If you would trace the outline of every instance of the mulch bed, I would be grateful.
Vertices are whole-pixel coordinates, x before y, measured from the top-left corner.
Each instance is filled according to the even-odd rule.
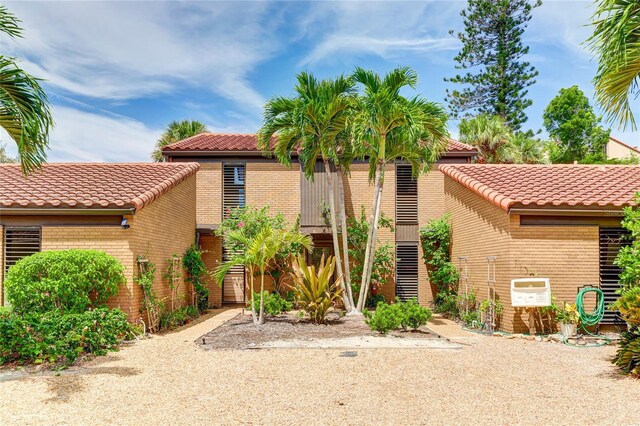
[[[263,325],[254,325],[250,314],[240,314],[224,324],[199,338],[196,343],[207,349],[251,349],[261,344],[274,341],[295,339],[300,340],[331,339],[359,336],[381,336],[366,325],[361,317],[347,317],[333,312],[328,315],[326,324],[314,324],[294,313],[282,314],[276,317],[266,317]],[[423,338],[437,338],[437,336],[427,331],[417,330],[419,331],[395,331],[388,334],[400,337]]]

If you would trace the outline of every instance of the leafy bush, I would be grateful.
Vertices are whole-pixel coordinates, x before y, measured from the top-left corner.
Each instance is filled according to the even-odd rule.
[[[404,302],[396,302],[395,307],[399,311],[400,319],[400,326],[405,330],[409,329],[416,330],[421,326],[427,324],[432,315],[431,310],[418,304],[418,302],[414,299]]]
[[[339,300],[341,296],[341,292],[340,283],[341,277],[331,283],[331,278],[333,275],[335,267],[335,258],[331,256],[328,257],[326,262],[323,254],[317,272],[314,264],[308,267],[302,255],[298,255],[292,264],[293,272],[292,276],[295,286],[294,288],[297,305],[309,315],[312,322],[317,323],[324,323],[327,314],[333,303]]]
[[[427,324],[433,313],[427,308],[420,306],[415,299],[406,302],[402,302],[398,300],[393,304],[388,304],[383,302],[379,302],[374,312],[364,311],[365,321],[373,331],[377,331],[383,334],[387,334],[388,332],[399,328],[416,330],[421,326]]]
[[[201,313],[208,308],[208,299],[209,293],[204,278],[208,271],[202,258],[202,251],[195,246],[191,246],[185,253],[182,260],[183,266],[187,272],[187,276],[186,281],[192,284],[195,290],[197,297],[196,304]]]
[[[372,330],[377,331],[382,334],[386,334],[390,331],[394,330],[400,327],[401,321],[401,315],[396,305],[380,302],[373,313],[366,310],[362,311],[365,317],[365,322]]]
[[[628,290],[622,292],[621,296],[611,305],[611,309],[618,310],[623,320],[627,323],[630,328],[640,328],[640,286],[638,287],[634,287]]]
[[[63,313],[58,310],[42,313],[32,313],[21,315],[11,310],[0,310],[0,365],[10,362],[27,363],[61,363],[65,365],[71,364],[79,355],[92,353],[102,355],[111,350],[116,350],[116,346],[122,338],[132,335],[133,331],[132,327],[127,321],[126,314],[117,309],[98,308],[98,309],[81,313]]]
[[[634,205],[624,209],[624,218],[622,221],[622,226],[631,232],[631,240],[630,245],[621,248],[614,262],[617,265],[621,268],[620,281],[623,291],[631,288],[640,286],[640,193],[636,193]]]
[[[434,302],[435,306],[435,312],[443,314],[450,318],[455,319],[459,318],[460,313],[459,308],[458,297],[456,294],[449,291],[440,291],[436,294]]]
[[[71,249],[73,250],[39,252],[21,259],[9,269],[4,285],[9,302],[16,313],[41,313],[57,310],[67,313],[81,313],[92,307],[100,306],[110,297],[117,294],[120,286],[126,282],[121,263],[115,258],[100,251]]]
[[[445,215],[441,218],[432,220],[424,227],[420,231],[420,239],[423,252],[423,259],[427,267],[430,282],[436,286],[441,291],[455,292],[457,288],[458,278],[458,273],[455,267],[450,260],[450,250],[451,228],[449,215]]]
[[[387,301],[386,297],[382,294],[378,293],[379,294],[372,294],[367,300],[366,308],[374,308],[380,303],[387,303]]]
[[[262,295],[264,302],[264,309],[265,313],[269,315],[276,316],[282,313],[282,312],[286,312],[292,309],[293,304],[280,296],[280,294],[276,292],[270,293],[268,291],[264,291]],[[253,298],[255,306],[255,311],[259,311],[260,297],[259,293],[254,293]],[[247,305],[251,310],[251,300],[247,301]]]
[[[471,327],[479,327],[481,322],[480,314],[477,310],[473,310],[465,313],[461,313],[460,317],[466,326]]]
[[[169,312],[165,312],[160,319],[160,329],[170,330],[188,323],[192,320],[198,318],[200,315],[200,311],[196,306],[192,305],[186,305]]]

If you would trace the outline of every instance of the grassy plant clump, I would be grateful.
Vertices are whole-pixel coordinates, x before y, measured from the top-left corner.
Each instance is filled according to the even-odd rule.
[[[187,305],[178,308],[172,311],[167,311],[162,314],[160,320],[160,328],[164,330],[170,330],[186,324],[200,316],[200,310],[194,305]]]
[[[426,325],[432,316],[431,310],[418,304],[418,302],[414,299],[404,302],[397,302],[395,305],[399,312],[400,316],[400,325],[402,329],[407,330],[409,329],[416,330],[421,326]]]

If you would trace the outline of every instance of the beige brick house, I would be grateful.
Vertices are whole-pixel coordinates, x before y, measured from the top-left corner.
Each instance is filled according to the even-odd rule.
[[[496,292],[505,309],[500,326],[503,330],[521,332],[528,330],[529,318],[526,309],[511,307],[510,280],[530,277],[549,278],[552,292],[558,301],[574,302],[579,288],[586,286],[598,287],[604,292],[606,305],[617,299],[619,269],[613,263],[627,232],[620,226],[623,206],[632,204],[635,192],[640,191],[640,166],[556,165],[475,165],[441,165],[440,169],[444,175],[445,208],[452,216],[452,260],[460,264],[467,263],[470,287],[475,288],[480,299],[487,298],[487,257],[495,257]],[[612,312],[607,312],[601,324],[616,325],[616,315]]]
[[[199,162],[201,167],[197,175],[197,224],[200,246],[206,250],[205,260],[209,269],[214,269],[223,259],[221,239],[212,235],[212,231],[218,226],[226,210],[245,205],[260,207],[268,205],[273,212],[282,212],[291,224],[299,218],[302,230],[313,237],[316,250],[333,251],[329,233],[321,214],[321,205],[328,195],[324,169],[318,166],[314,183],[305,179],[295,158],[292,167],[288,168],[265,156],[257,148],[256,136],[251,134],[238,135],[205,133],[165,147],[162,151],[169,162]],[[408,165],[392,164],[386,168],[382,211],[395,222],[396,232],[381,231],[380,240],[394,245],[397,253],[396,270],[382,292],[391,300],[396,294],[402,297],[418,297],[421,303],[428,304],[433,300],[433,291],[428,283],[426,271],[422,266],[418,229],[430,219],[440,217],[444,212],[444,179],[441,172],[434,170],[422,176],[417,181],[411,180]],[[350,176],[342,181],[347,215],[359,214],[362,205],[369,213],[373,195],[373,186],[368,183],[368,164],[356,163],[352,167]],[[239,303],[245,300],[244,274],[241,269],[228,275],[222,289],[210,281],[210,304]],[[452,140],[440,163],[469,163],[476,154],[476,149]]]
[[[170,297],[170,287],[162,277],[166,273],[167,262],[175,254],[180,256],[194,243],[196,223],[196,173],[199,168],[198,163],[96,164],[61,164],[51,163],[26,178],[21,173],[19,165],[0,165],[0,276],[1,284],[8,268],[21,258],[38,251],[69,249],[73,248],[101,250],[119,259],[124,266],[127,283],[108,305],[121,308],[133,322],[139,318],[142,295],[139,286],[132,280],[137,272],[137,256],[145,257],[157,267],[155,290],[159,297]],[[179,294],[184,297],[179,303],[189,301],[191,289],[186,285],[183,276],[179,278]]]

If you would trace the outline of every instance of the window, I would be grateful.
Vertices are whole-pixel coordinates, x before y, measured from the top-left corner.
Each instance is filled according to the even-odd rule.
[[[418,255],[418,248],[417,243],[403,243],[396,245],[396,296],[403,301],[418,297],[418,268],[419,264]]]
[[[227,215],[233,209],[245,206],[245,164],[223,164],[223,216]]]
[[[411,166],[408,164],[396,164],[396,223],[400,225],[405,224],[418,224],[418,191],[417,180],[413,179]]]
[[[40,252],[41,248],[41,228],[37,227],[6,227],[4,234],[4,269],[5,277],[9,268],[21,259],[35,253]]]

